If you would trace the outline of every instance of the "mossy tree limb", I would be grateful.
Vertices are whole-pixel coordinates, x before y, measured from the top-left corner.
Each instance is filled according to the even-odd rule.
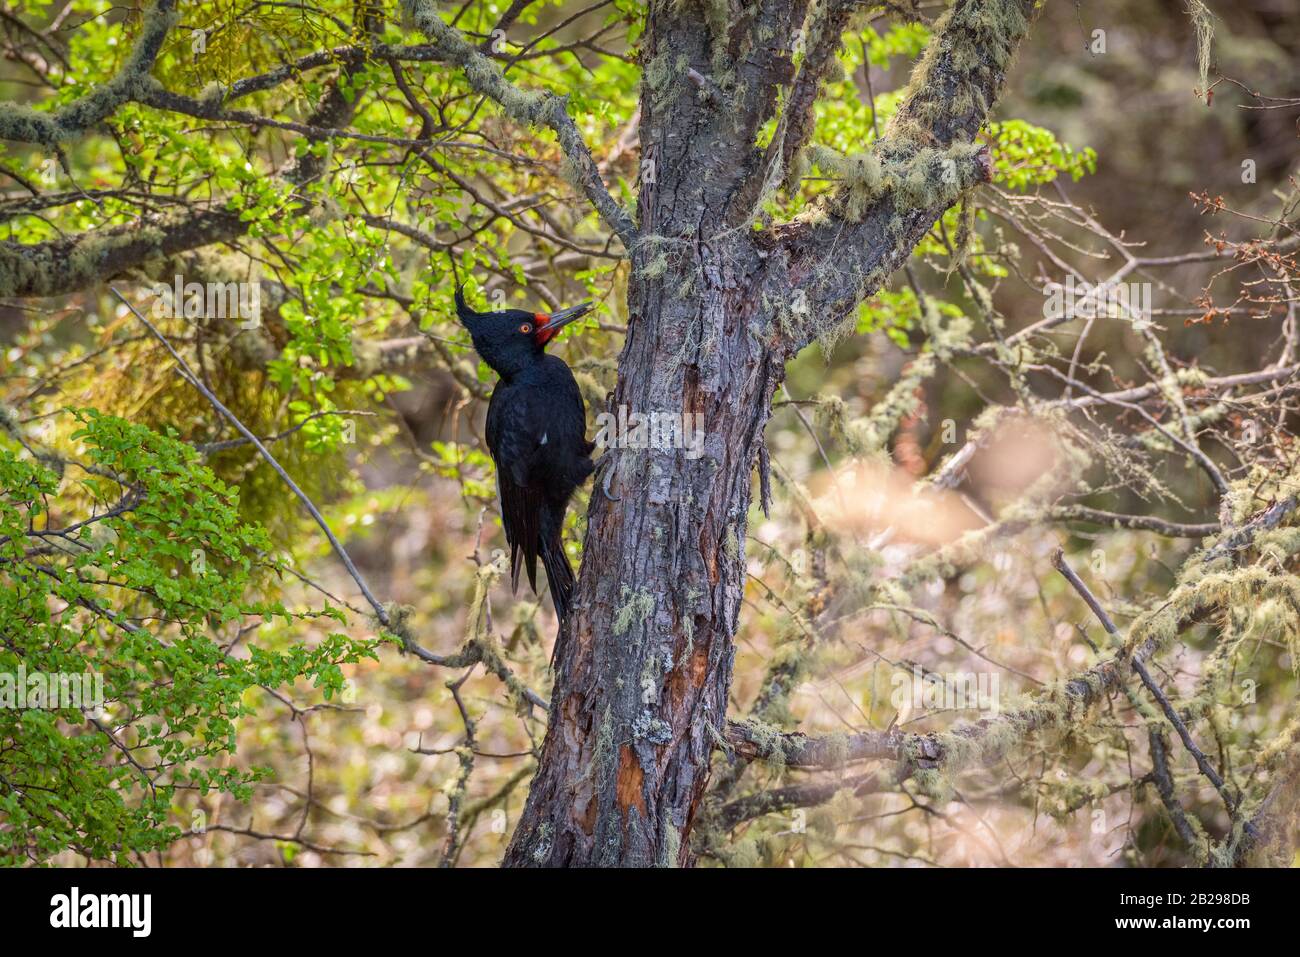
[[[447,61],[461,68],[472,89],[496,102],[513,120],[528,126],[545,126],[553,131],[562,150],[575,173],[576,184],[610,229],[630,248],[636,237],[636,227],[627,213],[610,195],[589,150],[566,108],[567,98],[547,92],[525,91],[508,81],[490,58],[467,42],[458,31],[444,22],[430,0],[403,0],[416,26],[430,38]]]
[[[1028,32],[1036,4],[1033,0],[957,0],[938,22],[928,48],[914,70],[906,97],[882,137],[855,170],[841,169],[845,182],[823,216],[806,218],[781,228],[773,268],[808,297],[809,309],[797,319],[788,343],[792,355],[811,341],[832,335],[864,298],[872,294],[905,259],[939,216],[966,190],[991,178],[989,153],[975,140],[1002,88],[1015,53]]]
[[[175,0],[157,0],[143,15],[141,30],[131,51],[120,70],[112,79],[79,98],[51,112],[40,112],[11,102],[0,107],[0,139],[29,143],[57,150],[64,142],[79,137],[109,116],[123,104],[137,98],[154,83],[151,71],[168,33],[176,21]]]
[[[158,264],[185,253],[236,240],[247,233],[248,223],[235,209],[195,206],[182,213],[171,213],[125,225],[87,232],[38,243],[0,242],[0,297],[48,297],[64,295]],[[357,96],[344,94],[339,83],[332,81],[308,120],[311,125],[332,128],[348,124],[356,108]],[[328,158],[308,151],[283,163],[277,175],[292,187],[304,188],[322,176]]]

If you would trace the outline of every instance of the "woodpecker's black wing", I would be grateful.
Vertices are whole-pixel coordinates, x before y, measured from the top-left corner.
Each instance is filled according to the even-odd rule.
[[[490,453],[496,465],[498,494],[504,531],[511,550],[511,589],[516,591],[521,563],[526,567],[530,586],[536,592],[536,562],[539,549],[539,522],[546,499],[544,487],[531,479],[536,468],[542,433],[532,429],[527,390],[501,381],[494,391],[489,406],[486,424],[486,439]]]
[[[520,376],[496,386],[489,407],[486,428],[487,445],[496,464],[503,525],[511,548],[512,588],[516,588],[521,564],[527,571],[530,585],[536,592],[536,564],[539,553],[547,567],[548,581],[558,614],[565,616],[574,578],[563,553],[561,533],[565,509],[574,490],[594,469],[589,457],[594,445],[585,439],[585,409],[579,389],[568,367],[558,357],[546,356]]]
[[[540,477],[546,487],[550,501],[563,509],[573,492],[591,473],[594,467],[589,458],[595,444],[586,440],[585,406],[580,390],[569,367],[557,356],[545,355],[530,378],[535,381],[535,391],[544,397],[544,441],[539,453]]]

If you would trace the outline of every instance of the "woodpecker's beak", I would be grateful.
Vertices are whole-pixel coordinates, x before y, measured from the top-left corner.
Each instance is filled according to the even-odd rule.
[[[578,305],[559,310],[550,314],[539,314],[540,321],[535,333],[543,343],[547,342],[555,336],[562,327],[588,313],[592,308],[592,303],[588,301]]]

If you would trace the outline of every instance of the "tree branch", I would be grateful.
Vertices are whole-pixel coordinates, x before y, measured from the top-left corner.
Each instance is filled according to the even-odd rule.
[[[143,220],[123,226],[100,229],[39,243],[0,242],[0,297],[32,297],[65,295],[123,275],[149,261],[166,258],[209,245],[230,241],[247,233],[248,225],[237,210],[219,208]],[[332,84],[309,119],[311,126],[335,127],[349,122],[360,96],[344,96],[337,83]],[[308,151],[300,158],[291,158],[282,165],[277,175],[284,181],[300,187],[321,176],[327,160]]]
[[[329,543],[372,608],[381,624],[388,628],[391,623],[387,609],[375,598],[366,581],[313,502],[292,479],[257,436],[246,427],[203,383],[165,337],[116,289],[112,289],[113,293],[160,342],[176,362],[182,375],[258,452],[302,503],[326,537]]]
[[[151,78],[151,70],[167,34],[176,21],[175,0],[158,0],[144,13],[141,32],[121,70],[113,78],[74,101],[52,112],[39,112],[17,104],[7,103],[0,111],[0,139],[31,143],[56,149],[65,141],[79,136],[114,112],[119,106],[136,98],[156,82]]]
[[[1222,797],[1231,817],[1236,818],[1240,798],[1229,793],[1223,780],[1194,741],[1186,724],[1178,714],[1169,699],[1160,688],[1141,659],[1135,655],[1131,662],[1131,666],[1174,728],[1187,751],[1191,754],[1203,776],[1207,778]],[[1065,561],[1062,550],[1058,548],[1052,557],[1053,564],[1083,599],[1105,630],[1117,644],[1122,644],[1123,639],[1115,625],[1088,587]],[[1258,833],[1248,819],[1243,825],[1253,838]]]
[[[630,249],[638,231],[628,214],[609,194],[590,152],[566,108],[567,98],[547,92],[523,91],[507,80],[494,62],[466,41],[459,32],[446,24],[437,13],[431,0],[403,0],[416,25],[433,43],[447,61],[463,69],[467,80],[474,90],[497,103],[511,119],[527,125],[544,125],[554,132],[561,150],[571,167],[575,183],[608,226]]]
[[[838,793],[847,790],[856,798],[885,790],[890,777],[879,773],[869,773],[850,777],[806,783],[775,789],[756,792],[723,805],[718,812],[717,823],[724,832],[756,817],[776,812],[820,805],[828,801]]]
[[[823,148],[814,150],[815,160],[840,175],[842,184],[816,216],[806,217],[773,230],[781,255],[774,264],[782,279],[807,295],[806,305],[794,311],[787,349],[792,354],[817,337],[830,334],[851,316],[857,304],[877,290],[894,270],[902,265],[928,229],[969,188],[992,178],[988,150],[974,141],[1000,91],[1015,51],[1027,34],[1035,0],[957,0],[938,23],[926,53],[913,71],[907,96],[881,138],[870,151],[845,158]]]

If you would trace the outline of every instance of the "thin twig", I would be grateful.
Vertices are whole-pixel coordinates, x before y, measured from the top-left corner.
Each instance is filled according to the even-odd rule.
[[[1235,817],[1240,802],[1229,793],[1223,780],[1191,737],[1190,731],[1167,697],[1154,680],[1143,662],[1134,656],[1129,663],[1160,706],[1167,719],[1175,729],[1186,749],[1193,757],[1199,769],[1220,794],[1231,816]],[[1105,631],[1117,642],[1122,644],[1123,639],[1114,623],[1088,587],[1065,561],[1063,551],[1058,548],[1052,558],[1053,565],[1076,590],[1101,623]],[[1257,830],[1252,822],[1246,819],[1243,823],[1248,833],[1257,836]]]
[[[110,285],[110,290],[161,343],[175,360],[182,375],[205,399],[251,443],[303,504],[324,533],[332,547],[374,611],[378,620],[387,628],[391,623],[389,614],[381,603],[374,596],[364,578],[315,505],[278,462],[258,437],[251,432],[199,379],[162,333],[153,325],[114,287]]]

